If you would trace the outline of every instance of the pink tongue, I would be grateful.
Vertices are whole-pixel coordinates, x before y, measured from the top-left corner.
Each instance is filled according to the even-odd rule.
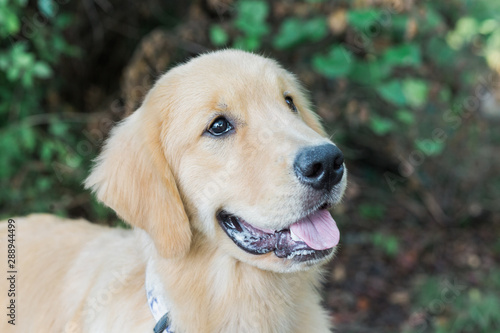
[[[323,250],[331,248],[338,244],[340,236],[339,230],[334,220],[328,210],[324,209],[306,217],[291,225],[290,230],[310,247],[316,250]]]

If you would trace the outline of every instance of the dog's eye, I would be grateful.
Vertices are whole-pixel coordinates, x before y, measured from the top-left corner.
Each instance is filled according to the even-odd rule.
[[[297,112],[297,109],[295,105],[294,106],[293,98],[291,96],[287,96],[286,95],[285,100],[289,107],[293,112]]]
[[[214,120],[210,126],[207,131],[211,134],[215,136],[219,136],[224,134],[230,131],[233,127],[226,118],[222,117],[219,117]]]

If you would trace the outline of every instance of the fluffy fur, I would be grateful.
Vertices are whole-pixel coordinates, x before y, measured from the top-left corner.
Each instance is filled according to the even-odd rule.
[[[223,208],[235,212],[259,228],[281,230],[308,213],[312,208],[302,203],[313,200],[291,171],[292,160],[301,147],[330,143],[297,80],[274,61],[241,51],[226,50],[204,55],[169,71],[152,88],[141,107],[113,129],[86,183],[96,196],[132,226],[134,230],[122,230],[93,225],[85,221],[61,219],[51,215],[32,215],[16,219],[18,269],[16,326],[9,325],[4,318],[0,323],[0,332],[152,332],[155,323],[147,304],[144,286],[146,263],[153,262],[172,303],[171,320],[175,333],[192,332],[329,332],[330,320],[321,306],[318,291],[321,266],[332,256],[313,262],[298,262],[276,257],[273,253],[254,255],[242,251],[227,237],[215,218],[217,211]],[[212,138],[206,131],[211,121],[222,114],[235,123],[235,132],[223,138]],[[331,202],[338,202],[345,190],[345,176],[331,193]],[[6,223],[0,225],[0,248],[6,249]],[[7,281],[2,278],[0,285],[2,304],[6,304]],[[287,95],[292,96],[299,113],[292,112],[284,100]],[[6,260],[2,260],[2,271],[7,272]]]

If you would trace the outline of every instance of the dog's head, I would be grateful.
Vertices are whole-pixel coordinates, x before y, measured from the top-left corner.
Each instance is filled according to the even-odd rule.
[[[113,130],[86,184],[96,192],[98,198],[113,209],[128,222],[147,231],[153,239],[160,254],[166,257],[182,256],[191,248],[192,233],[200,234],[203,241],[211,242],[232,257],[263,269],[278,271],[292,271],[324,262],[332,256],[339,239],[339,230],[327,209],[340,201],[346,185],[346,173],[342,153],[326,136],[316,116],[312,113],[309,101],[295,77],[271,60],[241,51],[228,50],[203,55],[167,72],[148,93],[142,106]]]

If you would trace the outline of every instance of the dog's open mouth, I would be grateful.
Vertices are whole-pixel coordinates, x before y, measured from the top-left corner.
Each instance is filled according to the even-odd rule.
[[[242,249],[252,254],[264,254],[273,251],[277,257],[291,259],[298,261],[308,261],[322,258],[330,254],[339,241],[340,234],[335,222],[331,216],[327,209],[321,209],[309,215],[290,225],[290,227],[279,231],[265,230],[254,227],[242,219],[223,210],[217,214],[217,218],[221,226],[229,237]]]

